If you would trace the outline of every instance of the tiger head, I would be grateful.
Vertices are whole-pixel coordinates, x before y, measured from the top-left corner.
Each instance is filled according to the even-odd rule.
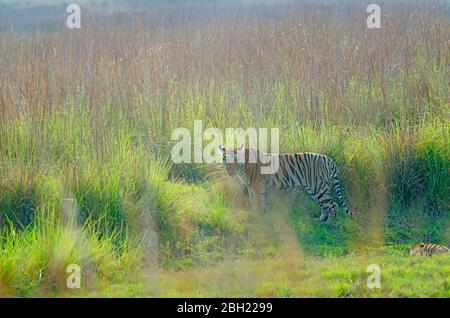
[[[420,243],[415,245],[410,248],[410,255],[418,255],[422,253],[423,251],[423,247],[424,249],[425,245],[424,243]]]
[[[243,145],[239,146],[241,147],[235,148],[229,148],[227,149],[220,146],[218,148],[219,152],[222,156],[222,161],[226,169],[228,174],[232,177],[236,175],[237,173],[241,173],[244,169],[245,165],[245,149]]]

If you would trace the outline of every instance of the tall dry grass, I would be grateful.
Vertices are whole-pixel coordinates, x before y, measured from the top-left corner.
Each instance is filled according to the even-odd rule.
[[[325,121],[335,124],[350,123],[354,125],[375,124],[380,127],[399,121],[417,120],[426,115],[448,115],[442,105],[447,102],[446,87],[436,87],[435,76],[442,76],[440,85],[446,84],[445,73],[436,74],[449,64],[448,39],[449,27],[445,7],[398,5],[386,5],[383,11],[383,27],[376,31],[365,27],[365,6],[355,1],[342,5],[335,3],[324,8],[304,0],[295,4],[263,7],[253,12],[254,7],[245,5],[184,7],[146,7],[104,14],[101,9],[87,10],[82,29],[70,30],[61,25],[49,31],[1,32],[1,104],[2,123],[22,114],[38,121],[44,116],[65,108],[67,103],[74,102],[88,105],[89,121],[119,121],[105,114],[112,109],[128,120],[145,120],[145,126],[153,128],[152,134],[159,134],[194,117],[233,122],[236,108],[244,107],[250,111],[253,120],[262,121],[274,118],[287,121],[294,118],[300,123],[306,120]],[[103,127],[96,134],[109,135],[111,126]],[[63,13],[53,20],[64,22]]]

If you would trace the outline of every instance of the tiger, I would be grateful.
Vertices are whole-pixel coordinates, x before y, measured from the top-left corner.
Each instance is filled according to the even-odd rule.
[[[450,250],[445,246],[439,244],[427,243],[420,243],[415,245],[410,248],[410,255],[413,256],[431,256],[439,254],[448,253]]]
[[[317,221],[329,223],[335,218],[337,210],[337,204],[333,201],[330,190],[333,182],[340,207],[349,215],[353,215],[346,205],[341,190],[340,177],[335,164],[332,159],[325,155],[321,154],[308,152],[288,154],[286,153],[274,154],[266,153],[256,148],[244,148],[243,145],[238,148],[231,148],[227,149],[219,146],[219,151],[222,155],[222,162],[225,166],[227,172],[230,177],[237,175],[247,189],[253,209],[259,209],[266,210],[265,197],[266,191],[271,188],[286,190],[296,187],[302,187],[320,207],[321,213]],[[279,165],[277,170],[269,174],[261,174],[261,169],[262,163],[260,157],[270,158],[270,156],[278,156]],[[251,155],[258,160],[248,161]]]

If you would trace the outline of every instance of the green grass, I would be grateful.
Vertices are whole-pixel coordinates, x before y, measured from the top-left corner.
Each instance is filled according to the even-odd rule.
[[[164,272],[145,278],[155,284],[141,291],[141,296],[186,297],[450,297],[449,282],[450,269],[448,256],[413,259],[406,255],[351,255],[344,257],[329,256],[325,258],[315,258],[308,256],[301,256],[293,254],[283,254],[256,260],[243,259],[236,261],[226,261],[222,264],[179,272]],[[379,264],[381,271],[381,288],[371,289],[367,287],[367,279],[369,274],[366,267],[371,264]]]
[[[202,296],[225,295],[290,297],[295,296],[377,297],[448,296],[446,257],[427,260],[412,260],[405,253],[410,245],[422,241],[449,244],[449,219],[448,215],[449,165],[448,121],[424,122],[406,136],[399,128],[389,132],[347,130],[336,132],[335,128],[324,125],[318,130],[313,125],[291,130],[282,139],[293,142],[284,150],[305,149],[325,153],[336,160],[346,188],[346,197],[356,217],[348,218],[340,211],[334,224],[326,225],[317,223],[318,207],[299,190],[287,195],[280,192],[272,193],[270,203],[273,211],[279,211],[279,200],[292,204],[284,210],[288,220],[275,229],[277,218],[248,212],[248,204],[241,196],[236,202],[236,187],[226,190],[233,182],[219,169],[197,165],[186,167],[170,166],[165,151],[152,155],[134,138],[132,126],[123,124],[103,142],[107,154],[81,145],[76,151],[70,150],[81,130],[86,137],[93,132],[83,121],[75,120],[69,113],[60,118],[69,119],[72,137],[55,134],[63,124],[57,116],[46,125],[46,149],[37,147],[27,138],[33,135],[33,126],[24,119],[8,127],[7,132],[12,136],[2,149],[2,173],[0,202],[2,227],[0,277],[2,296],[91,296],[95,295],[110,296]],[[152,262],[166,271],[196,272],[206,268],[211,270],[223,262],[248,262],[257,277],[261,262],[278,270],[278,257],[283,257],[284,244],[278,231],[294,231],[294,249],[302,251],[304,258],[323,269],[312,273],[302,270],[278,274],[287,277],[253,282],[251,286],[232,287],[223,294],[208,287],[198,290],[189,289],[191,283],[170,281],[160,293],[148,289],[144,283],[148,273],[143,262],[148,251],[143,233],[153,232],[157,244],[150,245]],[[368,291],[364,284],[365,267],[354,267],[351,262],[365,258],[365,253],[382,246],[403,251],[400,255],[379,255],[378,263],[387,264],[382,291]],[[65,289],[65,268],[72,263],[79,264],[87,274],[84,287],[80,292]],[[65,231],[62,203],[65,198],[72,198],[78,203],[75,213],[80,229]],[[291,278],[307,277],[308,286],[327,281],[322,286],[306,289],[295,285]],[[109,287],[115,284],[122,286],[122,292]],[[427,283],[419,283],[426,277],[430,278]],[[242,275],[239,270],[230,277]]]
[[[2,295],[27,296],[91,296],[95,295],[110,296],[211,296],[215,295],[288,297],[295,296],[371,297],[448,296],[448,279],[442,274],[448,270],[441,258],[434,260],[411,260],[407,255],[381,256],[378,262],[386,265],[385,284],[381,291],[368,291],[364,284],[365,270],[351,265],[355,258],[364,258],[364,252],[383,245],[405,251],[411,244],[421,241],[449,244],[448,228],[449,164],[448,120],[421,123],[407,135],[398,128],[390,132],[343,130],[323,125],[319,129],[312,125],[289,129],[283,136],[283,151],[306,149],[324,153],[335,159],[346,187],[346,196],[356,217],[350,219],[340,212],[335,223],[329,225],[319,224],[313,219],[319,215],[318,207],[299,190],[288,195],[291,205],[287,210],[288,221],[281,225],[295,232],[296,249],[301,250],[305,258],[321,266],[323,272],[286,272],[286,277],[306,277],[311,286],[322,281],[330,282],[319,287],[300,288],[288,278],[253,282],[251,286],[232,288],[222,294],[208,288],[196,292],[187,287],[165,286],[160,293],[147,289],[145,283],[147,272],[142,262],[146,251],[141,231],[151,231],[158,240],[152,261],[165,270],[198,271],[236,258],[258,268],[260,261],[278,268],[277,257],[282,257],[283,242],[264,220],[260,225],[254,221],[265,216],[248,213],[248,205],[234,206],[235,193],[224,191],[230,181],[223,172],[209,169],[205,165],[171,166],[164,150],[156,155],[149,153],[134,136],[133,126],[122,124],[103,143],[104,151],[87,147],[77,136],[82,132],[87,140],[93,129],[67,111],[53,118],[46,123],[45,148],[37,147],[32,124],[25,119],[11,124],[6,131],[11,136],[2,148],[2,172],[0,204],[2,228],[0,278]],[[80,292],[65,289],[65,267],[73,262],[87,270],[86,286]],[[76,218],[82,228],[75,231],[66,231],[61,220],[61,203],[64,198],[73,198],[77,203]],[[270,202],[274,212],[284,193],[274,193]],[[256,230],[269,235],[267,241],[261,242],[261,237],[251,238]],[[67,135],[56,134],[63,125],[71,125]],[[122,287],[121,292],[112,287],[115,283]],[[420,269],[427,271],[413,278]],[[425,277],[431,278],[424,284],[420,283]],[[242,275],[238,270],[232,277]]]

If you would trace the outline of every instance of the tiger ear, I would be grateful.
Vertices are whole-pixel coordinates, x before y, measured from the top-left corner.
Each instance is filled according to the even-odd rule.
[[[220,145],[217,147],[218,152],[222,154],[225,152],[225,148]]]
[[[245,151],[244,145],[239,146],[238,148],[236,148],[235,152],[236,156],[238,154],[242,156],[244,155],[244,151]]]

